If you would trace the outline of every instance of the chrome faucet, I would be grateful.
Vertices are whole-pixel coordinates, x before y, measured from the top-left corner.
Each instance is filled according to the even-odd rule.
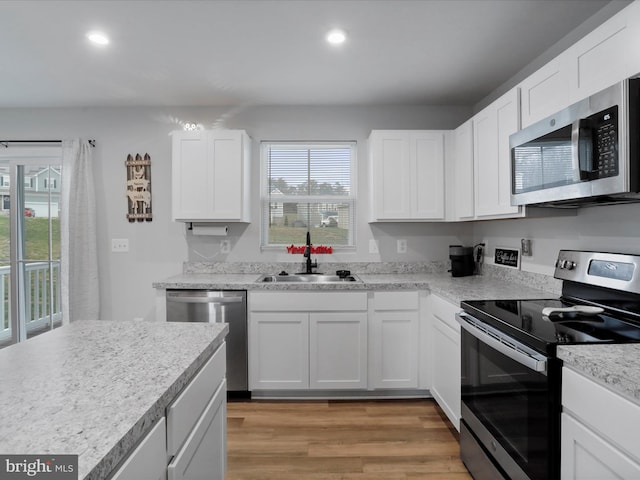
[[[303,255],[306,259],[306,269],[305,273],[310,274],[314,273],[313,268],[318,268],[317,260],[313,262],[311,260],[311,245],[312,247],[309,230],[306,235],[306,247]]]

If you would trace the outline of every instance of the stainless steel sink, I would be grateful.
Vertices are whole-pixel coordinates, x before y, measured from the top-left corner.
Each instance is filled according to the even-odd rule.
[[[353,275],[344,276],[319,274],[307,274],[301,273],[299,274],[289,274],[285,275],[277,274],[267,274],[263,275],[256,280],[257,283],[331,283],[354,282],[362,282],[357,276]]]

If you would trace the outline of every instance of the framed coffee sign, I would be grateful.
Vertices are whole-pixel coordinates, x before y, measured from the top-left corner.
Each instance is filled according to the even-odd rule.
[[[518,269],[520,265],[520,253],[518,249],[509,248],[501,247],[496,247],[494,257],[494,264]]]

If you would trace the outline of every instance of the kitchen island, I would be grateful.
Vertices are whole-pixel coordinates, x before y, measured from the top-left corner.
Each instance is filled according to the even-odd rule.
[[[94,480],[107,478],[165,413],[166,409],[224,341],[228,328],[227,324],[201,324],[99,321],[78,321],[0,351],[0,407],[2,412],[0,420],[0,453],[45,455],[58,454],[78,454],[78,479]]]

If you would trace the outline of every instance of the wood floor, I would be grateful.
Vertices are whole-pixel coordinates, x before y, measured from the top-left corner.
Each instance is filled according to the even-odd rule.
[[[258,401],[229,403],[227,417],[228,467],[226,480],[410,480],[414,479],[453,480],[471,479],[460,459],[457,434],[433,400],[401,400],[397,401],[334,401],[276,402]]]

